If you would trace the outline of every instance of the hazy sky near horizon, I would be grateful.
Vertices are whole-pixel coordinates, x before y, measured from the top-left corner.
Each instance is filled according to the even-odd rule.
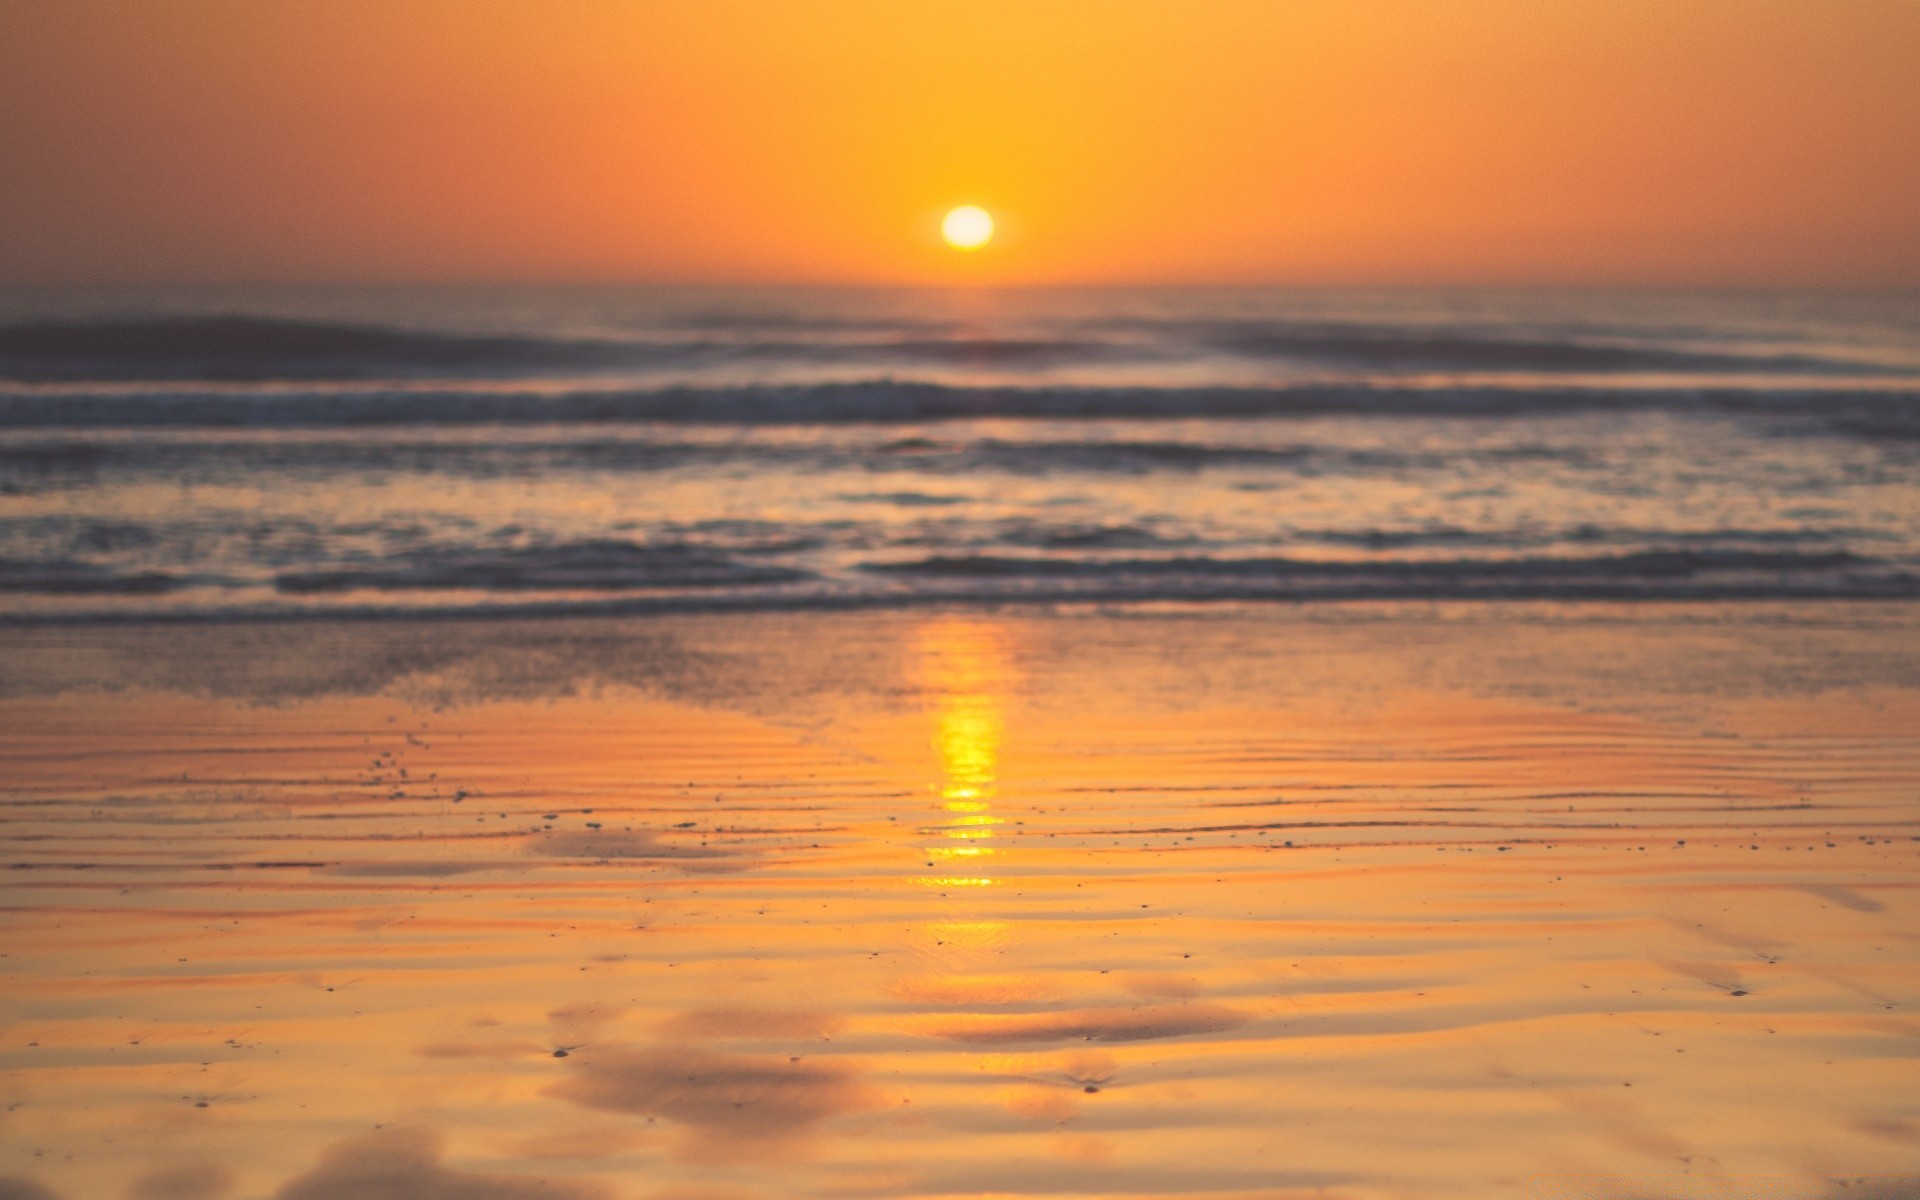
[[[1920,0],[0,0],[0,282],[606,280],[610,281],[1920,284]],[[938,242],[939,215],[961,202],[993,210],[1002,233],[986,251],[963,256]]]

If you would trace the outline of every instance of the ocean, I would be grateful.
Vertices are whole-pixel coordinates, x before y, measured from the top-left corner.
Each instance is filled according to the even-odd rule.
[[[802,609],[875,606],[1466,598],[1698,600],[1920,597],[1920,296],[1909,294],[1188,289],[986,290],[467,287],[48,290],[0,295],[0,620],[15,622]]]

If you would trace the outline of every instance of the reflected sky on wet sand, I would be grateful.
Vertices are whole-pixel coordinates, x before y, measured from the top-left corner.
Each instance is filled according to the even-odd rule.
[[[628,1200],[810,1196],[1728,1196],[1762,1176],[1794,1196],[1895,1195],[1920,1168],[1920,999],[1919,638],[1899,607],[1615,609],[1512,605],[1094,614],[896,613],[578,623],[0,630],[0,808],[8,869],[0,918],[0,1198],[160,1200]]]

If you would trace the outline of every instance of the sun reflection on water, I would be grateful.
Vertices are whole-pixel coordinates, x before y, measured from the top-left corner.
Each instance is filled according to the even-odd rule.
[[[939,772],[935,785],[946,818],[937,828],[943,842],[926,848],[927,861],[973,866],[980,870],[965,886],[990,886],[994,881],[983,872],[997,849],[991,843],[1005,819],[993,813],[1000,765],[1004,699],[1011,675],[1000,629],[988,624],[958,618],[933,621],[920,634],[922,683],[937,705],[932,740]],[[925,881],[945,886],[954,881],[944,878]]]

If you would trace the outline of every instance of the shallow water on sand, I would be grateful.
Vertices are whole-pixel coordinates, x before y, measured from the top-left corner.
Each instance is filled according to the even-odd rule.
[[[1910,607],[1437,606],[1140,612],[703,616],[639,621],[15,629],[0,632],[0,806],[5,856],[0,1196],[352,1198],[1156,1195],[1328,1197],[1906,1195],[1920,1169],[1920,742],[1920,643]]]

